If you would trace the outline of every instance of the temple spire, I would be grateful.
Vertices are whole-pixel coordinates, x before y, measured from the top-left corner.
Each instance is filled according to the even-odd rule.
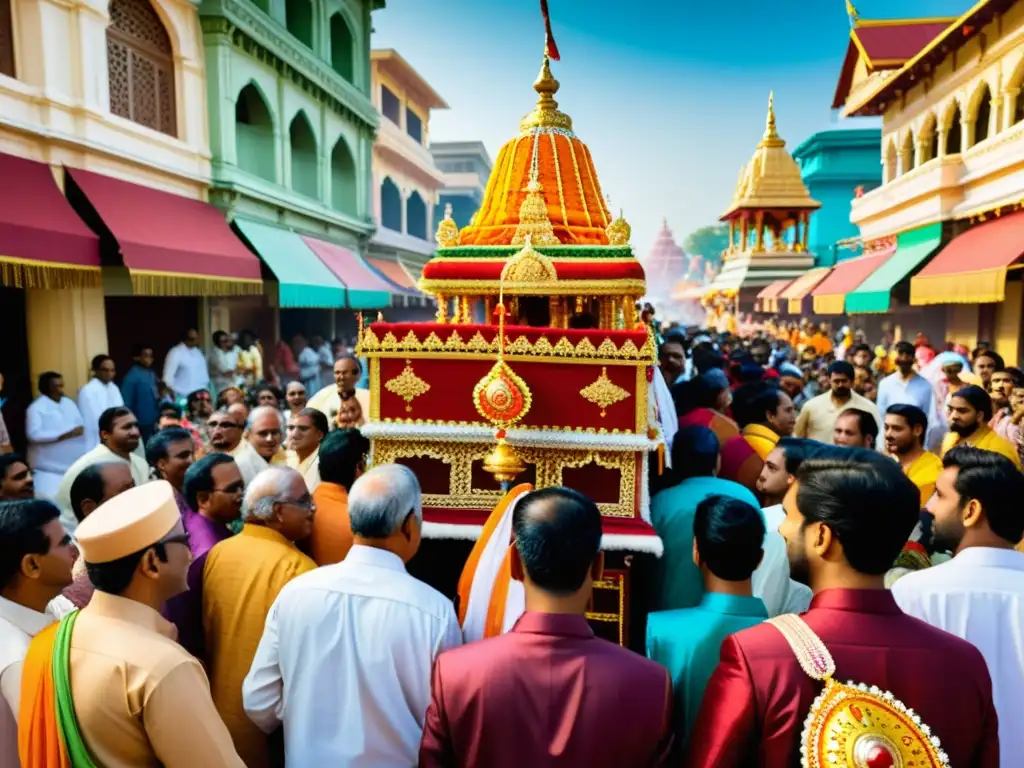
[[[759,146],[767,147],[772,146],[785,146],[785,142],[780,137],[777,131],[776,120],[774,109],[774,93],[772,90],[769,95],[765,131]]]

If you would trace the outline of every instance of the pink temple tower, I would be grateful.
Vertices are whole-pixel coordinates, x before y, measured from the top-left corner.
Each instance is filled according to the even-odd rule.
[[[680,282],[686,279],[690,270],[689,260],[681,247],[676,242],[665,220],[644,263],[649,298],[666,300],[671,296],[673,288]]]

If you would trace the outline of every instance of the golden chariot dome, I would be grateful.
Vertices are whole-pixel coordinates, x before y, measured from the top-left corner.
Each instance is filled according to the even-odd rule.
[[[750,160],[742,169],[728,209],[721,216],[722,221],[732,218],[740,211],[788,212],[794,214],[801,211],[809,211],[819,209],[821,204],[812,198],[802,178],[800,167],[786,149],[786,143],[777,133],[773,94],[769,98],[765,132]]]

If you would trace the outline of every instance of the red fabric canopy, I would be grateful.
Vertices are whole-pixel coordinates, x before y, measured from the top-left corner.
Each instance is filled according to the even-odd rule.
[[[895,252],[895,246],[871,254],[850,259],[838,263],[829,275],[810,292],[814,302],[814,312],[820,314],[843,314],[846,295],[858,287]]]
[[[224,281],[246,281],[259,288],[261,278],[260,260],[234,235],[221,212],[210,204],[86,171],[69,169],[68,174],[116,241],[125,265],[133,275],[133,282],[136,272]]]
[[[99,239],[78,216],[60,190],[48,165],[38,162],[0,153],[0,261],[24,265],[68,267],[98,271],[101,265]]]
[[[911,304],[952,303],[981,303],[1002,301],[1005,296],[1006,270],[1024,255],[1024,212],[1018,212],[977,225],[956,237],[943,249],[911,281]]]

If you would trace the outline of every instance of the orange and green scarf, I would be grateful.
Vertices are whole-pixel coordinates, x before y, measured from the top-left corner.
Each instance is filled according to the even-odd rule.
[[[70,682],[70,650],[72,630],[79,611],[73,611],[58,623],[49,626],[33,638],[24,661],[21,692],[18,745],[20,758],[23,768],[96,768],[81,737],[74,711]]]

